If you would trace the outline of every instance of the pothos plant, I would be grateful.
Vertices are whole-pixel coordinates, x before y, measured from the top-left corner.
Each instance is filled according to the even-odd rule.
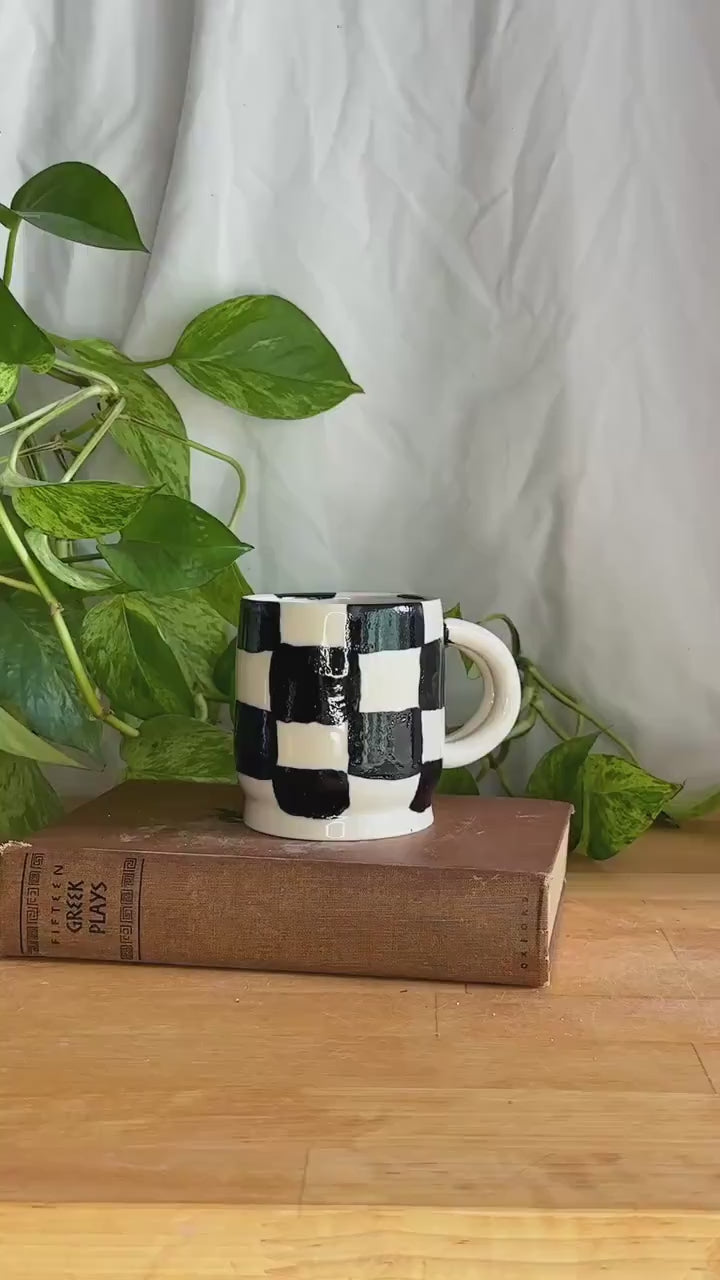
[[[115,731],[128,776],[148,779],[235,780],[233,753],[225,708],[233,702],[234,636],[241,598],[250,589],[236,561],[251,548],[233,533],[245,497],[245,476],[239,461],[188,435],[177,406],[147,370],[169,364],[191,387],[256,418],[299,419],[331,409],[360,388],[351,378],[336,351],[311,320],[293,304],[275,296],[240,296],[221,301],[189,321],[170,354],[132,360],[105,340],[54,335],[33,321],[10,290],[17,239],[24,225],[74,242],[111,250],[146,252],[126,198],[112,181],[90,165],[72,162],[52,166],[29,179],[0,211],[8,239],[0,288],[0,398],[9,419],[0,429],[9,450],[0,460],[0,836],[22,837],[58,816],[62,805],[43,772],[46,766],[90,767],[99,761],[103,729]],[[667,810],[679,788],[643,771],[627,745],[570,694],[556,686],[523,654],[515,627],[506,619],[523,682],[523,708],[509,740],[474,770],[446,770],[441,789],[476,793],[484,775],[494,770],[503,789],[510,790],[502,767],[513,742],[543,720],[561,741],[534,769],[527,785],[528,794],[572,800],[576,808],[572,842],[594,857],[609,857]],[[208,454],[234,469],[238,495],[226,524],[189,500],[190,451]],[[112,473],[111,440],[133,460],[144,482],[128,484],[86,478],[88,460]],[[26,411],[16,395],[22,369],[45,375],[57,384],[44,406]],[[556,719],[547,699],[573,712],[578,721],[571,732]],[[621,749],[621,757],[590,753],[601,733]],[[715,808],[717,795],[700,804]]]
[[[61,803],[42,770],[45,765],[86,766],[99,759],[103,726],[116,732],[130,777],[232,778],[230,736],[218,721],[231,698],[233,627],[247,583],[236,563],[251,548],[233,533],[245,496],[245,476],[239,461],[190,436],[175,403],[147,370],[169,364],[191,387],[255,418],[301,419],[330,409],[360,389],[318,327],[292,303],[276,296],[239,296],[222,301],[191,319],[168,354],[132,360],[102,338],[68,338],[46,331],[29,316],[10,290],[17,239],[25,226],[100,249],[146,252],[126,197],[108,177],[90,165],[73,162],[56,164],[30,178],[0,210],[7,241],[0,295],[0,398],[10,420],[0,428],[10,447],[0,462],[0,834],[19,837],[57,817]],[[192,449],[222,460],[237,474],[237,498],[226,525],[190,500],[189,460]],[[86,478],[89,459],[113,474],[110,439],[132,459],[144,481],[134,485]],[[47,403],[28,412],[17,398],[23,368],[48,376],[55,384]],[[89,413],[75,423],[82,405]]]
[[[507,628],[512,652],[520,673],[522,688],[521,710],[513,730],[497,750],[473,768],[446,770],[441,777],[440,790],[452,794],[478,794],[484,779],[494,773],[501,790],[512,795],[505,763],[514,743],[532,732],[536,725],[544,725],[558,741],[537,763],[522,789],[527,796],[568,801],[574,808],[570,832],[570,847],[597,860],[610,859],[655,823],[671,826],[706,815],[720,808],[720,789],[683,804],[675,802],[683,785],[655,777],[643,768],[629,744],[572,693],[553,682],[523,650],[517,627],[505,614],[493,614],[484,623],[501,623]],[[461,654],[467,673],[471,678],[480,674],[470,659]],[[605,739],[617,750],[613,755],[594,750]],[[446,616],[461,617],[461,608],[457,604]]]

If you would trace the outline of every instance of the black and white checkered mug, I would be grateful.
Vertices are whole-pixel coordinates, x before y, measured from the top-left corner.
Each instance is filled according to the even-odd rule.
[[[444,619],[441,601],[401,595],[339,593],[324,595],[251,595],[243,599],[238,638],[235,723],[236,766],[245,797],[244,820],[250,827],[272,835],[310,840],[350,840],[384,838],[418,831],[432,824],[431,796],[443,767],[458,767],[479,759],[497,747],[514,725],[520,706],[520,680],[507,646],[485,628],[459,619]],[[485,680],[482,704],[467,723],[447,737],[445,731],[444,694],[444,647],[450,642],[475,661]]]

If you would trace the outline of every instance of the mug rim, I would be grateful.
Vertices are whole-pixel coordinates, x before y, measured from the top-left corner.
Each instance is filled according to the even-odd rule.
[[[430,603],[440,603],[439,597],[428,597],[407,593],[341,591],[333,593],[306,592],[288,593],[252,593],[243,597],[243,603],[261,604],[268,603],[284,603],[316,605],[326,604],[355,605],[365,605],[376,608],[396,608],[406,605]]]

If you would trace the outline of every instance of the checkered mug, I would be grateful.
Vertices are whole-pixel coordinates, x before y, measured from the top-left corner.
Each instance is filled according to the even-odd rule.
[[[310,840],[352,840],[381,838],[416,832],[432,824],[431,797],[443,767],[465,766],[491,752],[510,732],[518,715],[521,691],[517,668],[506,646],[492,633],[476,624],[444,616],[441,601],[403,595],[339,593],[323,595],[251,595],[243,598],[238,637],[234,742],[237,771],[245,797],[244,820],[250,828],[277,836]],[[475,661],[484,678],[482,705],[463,727],[446,736],[444,706],[444,648],[450,642]]]

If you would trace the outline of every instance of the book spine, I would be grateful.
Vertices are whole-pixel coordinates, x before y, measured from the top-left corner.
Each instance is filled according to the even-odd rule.
[[[31,846],[12,841],[4,846],[0,866],[0,954],[18,957],[47,957],[314,972],[539,986],[548,980],[547,893],[542,876],[483,874],[471,871],[278,859],[86,850],[55,852],[42,849],[41,839]]]

